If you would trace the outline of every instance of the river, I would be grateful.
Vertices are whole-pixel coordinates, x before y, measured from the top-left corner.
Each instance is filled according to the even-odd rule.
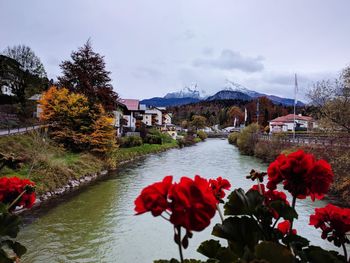
[[[169,259],[173,257],[178,258],[177,248],[173,241],[172,225],[159,217],[155,218],[148,214],[134,216],[134,200],[144,187],[156,181],[160,181],[166,175],[173,175],[175,180],[185,175],[192,177],[197,174],[207,178],[215,178],[219,176],[229,179],[234,189],[240,187],[246,190],[250,188],[252,182],[244,178],[252,168],[262,171],[266,170],[267,166],[254,157],[240,155],[236,148],[228,144],[227,140],[215,139],[208,139],[205,143],[200,143],[195,146],[181,149],[173,149],[163,153],[149,156],[116,172],[107,178],[89,186],[83,191],[68,198],[51,208],[29,218],[30,223],[25,224],[19,235],[18,240],[26,246],[28,250],[24,257],[23,262],[145,262],[151,262],[155,259]],[[324,206],[326,201],[318,201],[314,203],[309,200],[297,201],[297,210],[300,219],[296,225],[298,232],[305,236],[315,245],[319,245],[325,248],[336,249],[331,244],[320,239],[320,232],[312,227],[307,225],[309,218],[315,207]],[[196,250],[201,241],[211,238],[210,233],[213,226],[220,219],[216,216],[209,227],[200,233],[195,232],[188,249],[183,252],[186,258],[203,258]]]

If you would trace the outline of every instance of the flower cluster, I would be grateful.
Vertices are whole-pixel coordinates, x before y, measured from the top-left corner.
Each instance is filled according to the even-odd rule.
[[[210,179],[209,182],[211,188],[214,194],[218,201],[220,201],[225,197],[225,193],[224,190],[229,190],[231,186],[231,185],[227,179],[223,179],[222,177],[218,177],[217,179]]]
[[[289,220],[285,220],[281,222],[277,225],[277,229],[284,235],[287,235],[290,231],[291,224]],[[291,232],[292,235],[296,235],[297,233],[296,229],[292,229]]]
[[[290,204],[287,199],[287,197],[285,193],[280,191],[274,190],[270,190],[266,191],[265,186],[262,184],[258,185],[253,185],[250,190],[253,190],[258,191],[264,196],[265,200],[264,199],[265,205],[269,207],[271,213],[276,220],[279,216],[277,212],[268,205],[273,201],[280,200],[284,202],[285,204],[289,206]]]
[[[207,227],[210,223],[210,221],[215,214],[218,201],[225,196],[224,189],[229,189],[230,183],[226,180],[220,177],[215,180],[211,180],[209,181],[197,175],[193,179],[186,177],[182,177],[178,183],[172,183],[172,176],[166,176],[161,182],[157,182],[144,188],[139,196],[135,199],[135,208],[136,214],[141,214],[147,212],[151,212],[153,216],[158,216],[165,212],[170,215],[169,221],[176,227],[184,227],[188,232],[195,231],[200,231]]]
[[[346,234],[350,231],[350,208],[342,208],[329,204],[323,208],[315,208],[315,214],[310,216],[310,224],[322,230],[322,238],[334,243],[338,247],[345,243],[350,243],[350,241]]]
[[[137,214],[142,214],[149,211],[151,212],[153,216],[159,216],[165,211],[170,208],[168,201],[168,194],[169,190],[172,185],[172,176],[166,176],[161,182],[157,182],[144,188],[140,194],[135,201],[135,210]]]
[[[276,189],[277,184],[282,182],[284,186],[284,189],[288,190],[294,197],[302,199],[310,196],[313,201],[316,199],[322,199],[326,193],[327,193],[334,176],[330,164],[323,160],[316,160],[312,154],[308,154],[301,150],[299,150],[288,155],[281,154],[274,162],[272,162],[268,168],[268,179],[267,188],[272,190]]]
[[[16,207],[31,208],[35,202],[36,196],[34,190],[35,184],[31,181],[27,179],[21,179],[17,177],[8,178],[6,177],[0,177],[0,202],[7,204],[11,204],[13,205],[9,208],[12,210]],[[21,197],[17,200],[15,204],[12,203],[21,195]]]

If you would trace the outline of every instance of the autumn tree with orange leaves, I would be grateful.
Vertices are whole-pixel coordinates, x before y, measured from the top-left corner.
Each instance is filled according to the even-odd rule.
[[[96,153],[101,154],[107,153],[115,147],[115,131],[113,125],[113,119],[108,116],[101,105],[91,105],[87,97],[81,94],[74,93],[65,88],[58,88],[53,86],[48,91],[44,93],[40,101],[39,101],[42,112],[40,117],[42,121],[51,123],[50,134],[51,138],[55,141],[74,151],[80,151],[89,150]]]

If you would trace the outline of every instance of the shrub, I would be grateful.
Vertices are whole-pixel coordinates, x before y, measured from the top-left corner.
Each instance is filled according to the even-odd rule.
[[[143,140],[144,143],[153,144],[162,144],[162,137],[158,135],[147,134],[145,138]]]
[[[255,135],[259,132],[259,125],[255,123],[253,123],[243,129],[237,139],[237,145],[242,154],[253,155],[256,142],[257,142]]]
[[[190,135],[186,135],[186,136],[182,138],[177,140],[178,144],[180,148],[187,146],[191,146],[193,145],[200,141],[200,138],[196,138],[194,136]],[[197,140],[199,139],[199,141]]]
[[[236,132],[232,132],[234,133],[230,133],[228,137],[228,141],[230,144],[237,145],[237,140],[240,134]]]
[[[166,133],[162,133],[160,130],[156,129],[151,129],[149,130],[148,131],[148,135],[156,136],[160,138],[161,139],[161,143],[172,143],[173,141],[173,140],[170,135]]]
[[[139,136],[126,136],[128,137],[123,137],[118,140],[119,146],[122,148],[127,148],[134,147],[142,145],[142,138]]]
[[[267,162],[272,162],[278,155],[282,153],[282,150],[290,147],[291,145],[288,143],[282,141],[281,139],[282,139],[284,135],[278,134],[277,134],[273,136],[271,141],[267,141],[261,140],[256,143],[254,149],[254,155],[259,158]]]
[[[208,136],[207,135],[204,131],[199,131],[198,130],[197,135],[203,142],[206,138],[207,139]]]

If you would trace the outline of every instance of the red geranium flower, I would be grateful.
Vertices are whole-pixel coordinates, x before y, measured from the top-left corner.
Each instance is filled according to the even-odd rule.
[[[321,199],[328,191],[329,187],[333,180],[333,174],[330,166],[326,161],[322,160],[317,161],[312,154],[308,154],[301,150],[299,150],[286,156],[283,154],[279,156],[274,162],[272,162],[268,168],[268,179],[267,188],[274,190],[279,182],[283,182],[284,188],[290,192],[293,196],[301,199],[305,198],[310,195],[313,201],[316,198]]]
[[[18,196],[22,195],[20,199],[9,209],[14,210],[16,207],[31,208],[36,200],[36,196],[34,190],[35,183],[27,179],[21,179],[17,177],[13,177],[9,178],[5,177],[0,177],[0,202],[7,204],[10,204],[14,202]]]
[[[331,242],[333,241],[336,246],[340,246],[345,243],[350,243],[349,239],[345,234],[350,231],[350,208],[342,208],[329,204],[323,208],[315,208],[315,214],[310,216],[310,222],[309,224],[321,229],[322,233],[321,237]]]
[[[175,183],[171,189],[169,195],[171,202],[171,212],[170,221],[176,226],[182,226],[188,231],[200,231],[207,227],[210,223],[211,218],[215,215],[217,201],[207,180],[196,175],[194,180],[186,177],[182,177],[179,183]]]
[[[287,197],[285,193],[280,191],[274,190],[270,190],[266,191],[265,188],[264,184],[260,184],[260,187],[262,194],[265,198],[265,205],[268,206],[272,201],[281,200],[287,205],[289,206],[290,204],[287,199]],[[277,212],[273,209],[270,206],[270,211],[272,214],[274,218],[278,218],[279,216]],[[250,190],[254,190],[260,192],[259,190],[259,186],[257,185],[253,185]]]
[[[168,196],[168,192],[172,184],[172,176],[166,176],[161,182],[157,182],[144,188],[141,193],[136,199],[134,203],[135,203],[135,210],[137,215],[147,212],[151,212],[153,216],[158,216],[167,209],[169,208]]]
[[[219,177],[216,179],[211,179],[210,178],[209,183],[214,195],[217,199],[219,201],[225,197],[225,193],[224,190],[229,190],[231,186],[230,182],[226,179],[221,178],[223,177]]]
[[[288,234],[290,230],[291,224],[289,220],[286,220],[281,222],[277,225],[277,229],[284,235],[287,235]],[[291,234],[296,235],[297,233],[298,232],[294,229],[292,229]]]

